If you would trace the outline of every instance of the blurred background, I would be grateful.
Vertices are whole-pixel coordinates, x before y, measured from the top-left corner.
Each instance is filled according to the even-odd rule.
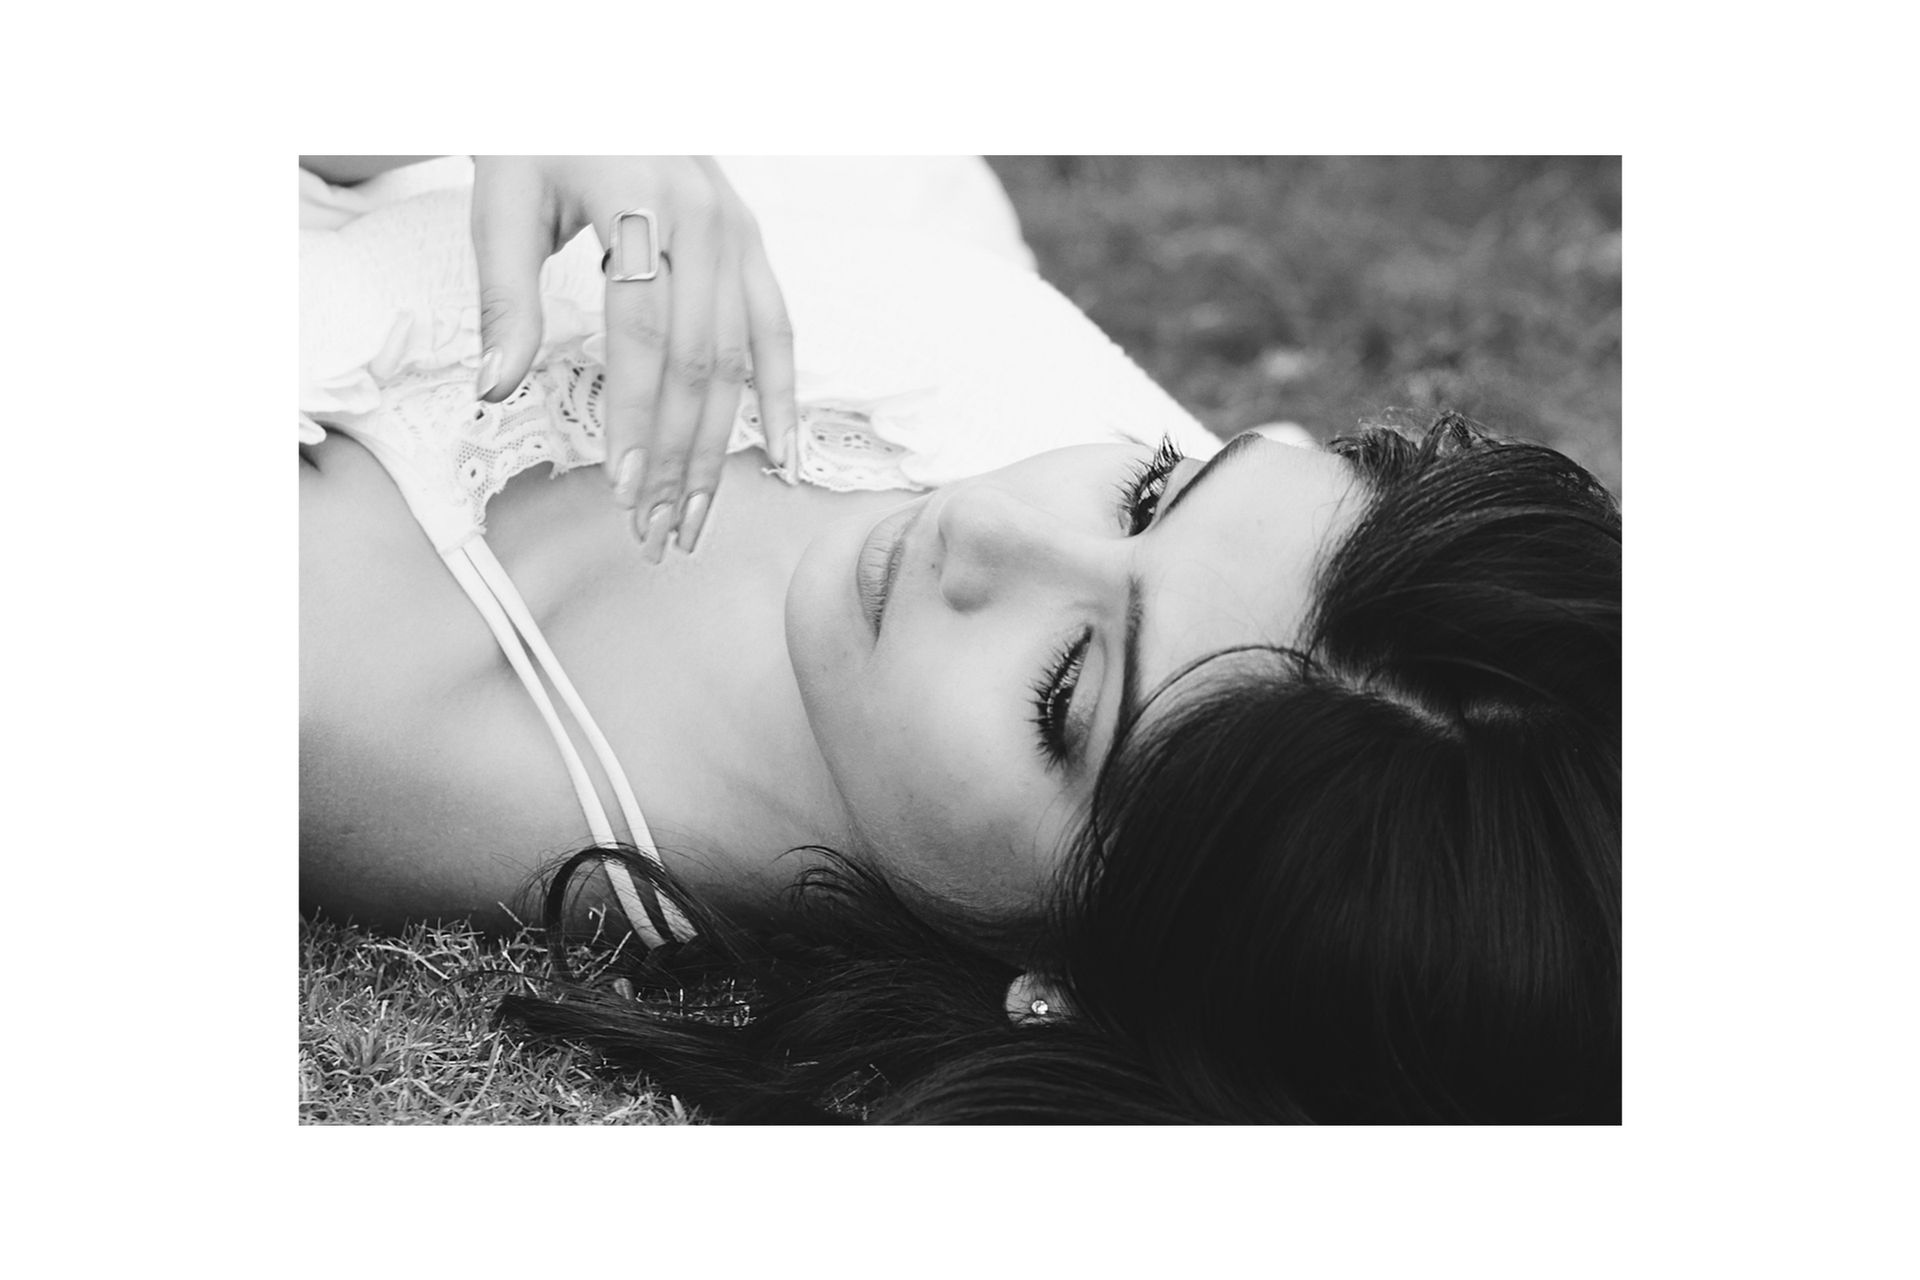
[[[1296,421],[1321,440],[1394,408],[1423,418],[1438,408],[1454,408],[1499,433],[1538,440],[1568,453],[1620,495],[1621,164],[1618,157],[991,157],[1045,277],[1076,303],[1179,401],[1222,438],[1267,421]]]

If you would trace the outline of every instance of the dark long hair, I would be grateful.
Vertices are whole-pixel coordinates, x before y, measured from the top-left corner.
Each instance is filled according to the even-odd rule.
[[[923,921],[879,878],[842,858],[802,878],[790,922],[776,933],[736,930],[642,858],[629,864],[682,904],[701,936],[658,949],[621,972],[642,999],[569,983],[552,999],[509,997],[501,1014],[531,1034],[582,1040],[722,1119],[989,1122],[1618,1122],[1620,1105],[1620,516],[1612,498],[1580,467],[1546,447],[1492,439],[1449,414],[1416,437],[1376,426],[1332,443],[1365,487],[1367,508],[1316,572],[1315,605],[1297,645],[1217,654],[1169,680],[1106,763],[1034,956],[1071,1016],[1014,1024],[1002,1007],[1012,968]],[[561,870],[549,894],[548,927],[558,927],[568,883],[598,856],[584,853]]]

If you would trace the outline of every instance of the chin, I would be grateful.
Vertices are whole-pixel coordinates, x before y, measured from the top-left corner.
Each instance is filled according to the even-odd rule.
[[[851,695],[857,691],[872,650],[871,635],[858,607],[852,575],[859,548],[875,517],[871,513],[845,518],[823,528],[806,546],[788,584],[783,615],[787,652],[809,724],[829,768],[833,772],[835,730],[847,731],[848,712],[858,703]]]

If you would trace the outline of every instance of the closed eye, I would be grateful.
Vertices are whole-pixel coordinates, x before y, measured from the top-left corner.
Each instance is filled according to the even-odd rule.
[[[1082,629],[1076,638],[1065,645],[1055,656],[1042,680],[1033,687],[1035,715],[1033,719],[1043,757],[1053,766],[1064,764],[1071,753],[1066,736],[1067,718],[1093,632],[1090,626]]]

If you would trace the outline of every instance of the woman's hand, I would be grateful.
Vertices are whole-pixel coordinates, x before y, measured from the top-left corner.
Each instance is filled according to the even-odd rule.
[[[671,537],[691,553],[714,495],[743,384],[752,370],[772,460],[789,466],[796,415],[792,336],[782,295],[766,258],[755,221],[710,157],[475,157],[471,231],[478,262],[483,350],[477,389],[481,399],[496,403],[511,394],[526,376],[542,336],[539,272],[544,261],[589,223],[610,251],[605,298],[607,475],[640,543],[656,564]],[[620,281],[616,275],[646,271],[651,257],[644,218],[615,219],[635,208],[651,212],[660,270],[651,280]]]

